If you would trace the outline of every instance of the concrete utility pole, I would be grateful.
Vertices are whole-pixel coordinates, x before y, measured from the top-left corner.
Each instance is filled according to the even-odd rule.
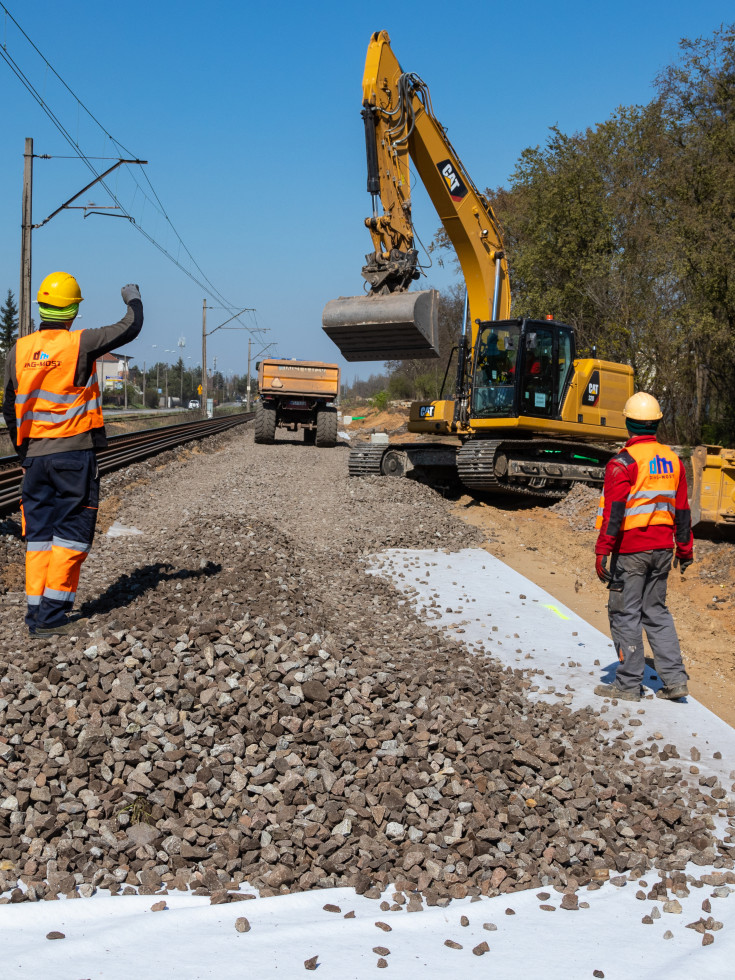
[[[250,411],[251,405],[251,382],[250,378],[251,362],[251,338],[248,339],[247,385],[246,411]],[[271,347],[275,345],[275,342],[265,346],[256,356],[256,358],[260,356]],[[268,332],[268,328],[261,328],[261,332]]]
[[[206,328],[206,315],[207,307],[206,298],[203,301],[202,338],[202,389],[200,406],[203,417],[206,417],[207,409],[207,398],[208,394],[206,358],[206,339],[207,335]]]
[[[33,144],[33,138],[25,138],[24,173],[22,203],[22,222],[21,267],[19,301],[19,337],[31,334],[31,275],[32,253],[32,232],[34,228],[41,228],[64,209],[70,208],[73,202],[89,189],[123,164],[135,164],[144,165],[148,161],[120,159],[60,206],[41,222],[35,225],[32,224]],[[53,159],[47,155],[42,155],[42,159]],[[119,215],[132,221],[131,216]],[[100,214],[98,210],[89,213]],[[85,217],[88,210],[85,206]]]
[[[246,402],[246,411],[249,412],[251,407],[251,383],[250,379],[251,359],[251,339],[249,336],[248,341],[247,377]]]
[[[19,336],[25,336],[31,333],[31,273],[32,199],[33,155],[33,138],[26,138],[25,142],[22,205],[22,232],[19,304]]]
[[[184,365],[182,352],[186,345],[185,337],[181,336],[178,340],[179,353],[180,369],[180,408],[183,408],[183,383]]]
[[[207,388],[206,355],[206,339],[207,335],[206,324],[206,299],[203,299],[202,341],[202,409],[206,414]],[[225,326],[244,312],[254,312],[254,308],[243,308],[221,324],[209,332],[211,334],[221,329],[250,329],[245,327],[229,328]],[[216,358],[214,366],[216,371]]]

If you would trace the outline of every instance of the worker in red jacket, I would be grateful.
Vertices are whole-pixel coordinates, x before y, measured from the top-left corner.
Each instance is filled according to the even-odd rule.
[[[97,357],[139,336],[143,321],[143,308],[138,285],[128,284],[121,291],[127,310],[122,320],[112,326],[74,331],[70,329],[83,299],[77,279],[65,272],[55,272],[44,278],[37,295],[41,324],[38,331],[19,338],[8,354],[5,373],[3,415],[23,468],[21,503],[23,534],[26,539],[26,623],[32,636],[46,636],[69,633],[76,627],[67,618],[74,604],[81,566],[92,546],[96,521],[99,491],[99,474],[95,449],[107,446],[95,362]]]
[[[654,656],[655,668],[663,684],[656,696],[673,701],[688,695],[686,672],[673,619],[666,605],[667,580],[674,554],[682,575],[693,560],[693,539],[684,466],[674,452],[655,438],[662,414],[658,401],[651,395],[640,391],[627,400],[623,413],[630,438],[620,452],[608,462],[597,518],[596,573],[609,589],[608,611],[611,633],[619,661],[614,682],[597,686],[594,694],[631,701],[640,701],[645,662],[642,632],[644,628]]]

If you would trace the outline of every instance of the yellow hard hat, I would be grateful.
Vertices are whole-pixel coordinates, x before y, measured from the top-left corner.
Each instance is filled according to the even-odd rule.
[[[623,417],[638,421],[654,421],[662,418],[662,412],[659,403],[656,398],[649,394],[644,392],[637,392],[626,401],[623,411]]]
[[[65,308],[73,304],[77,304],[83,300],[78,282],[72,275],[64,272],[53,272],[45,277],[40,286],[37,295],[37,301],[42,304],[55,307]]]

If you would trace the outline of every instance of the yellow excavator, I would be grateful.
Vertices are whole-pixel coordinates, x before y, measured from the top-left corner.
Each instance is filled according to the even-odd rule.
[[[388,33],[376,32],[369,42],[363,81],[363,106],[368,172],[367,187],[372,199],[372,214],[365,221],[374,245],[361,272],[368,288],[364,295],[330,300],[323,310],[323,328],[348,361],[438,357],[438,292],[408,290],[421,274],[411,215],[410,166],[423,183],[456,252],[466,284],[466,296],[453,399],[413,403],[408,428],[411,433],[433,434],[437,439],[399,445],[373,445],[353,448],[349,462],[350,475],[404,475],[413,469],[453,471],[467,488],[561,498],[575,482],[601,484],[613,444],[628,438],[621,409],[633,391],[632,367],[577,355],[574,329],[553,319],[512,318],[508,268],[499,225],[487,198],[477,190],[434,114],[428,88],[419,75],[403,72],[392,50]]]

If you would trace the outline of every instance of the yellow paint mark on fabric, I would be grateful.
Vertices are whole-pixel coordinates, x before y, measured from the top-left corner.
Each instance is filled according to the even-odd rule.
[[[564,620],[570,620],[571,617],[563,613],[555,606],[550,604],[546,604],[543,608],[550,610],[560,618]]]

